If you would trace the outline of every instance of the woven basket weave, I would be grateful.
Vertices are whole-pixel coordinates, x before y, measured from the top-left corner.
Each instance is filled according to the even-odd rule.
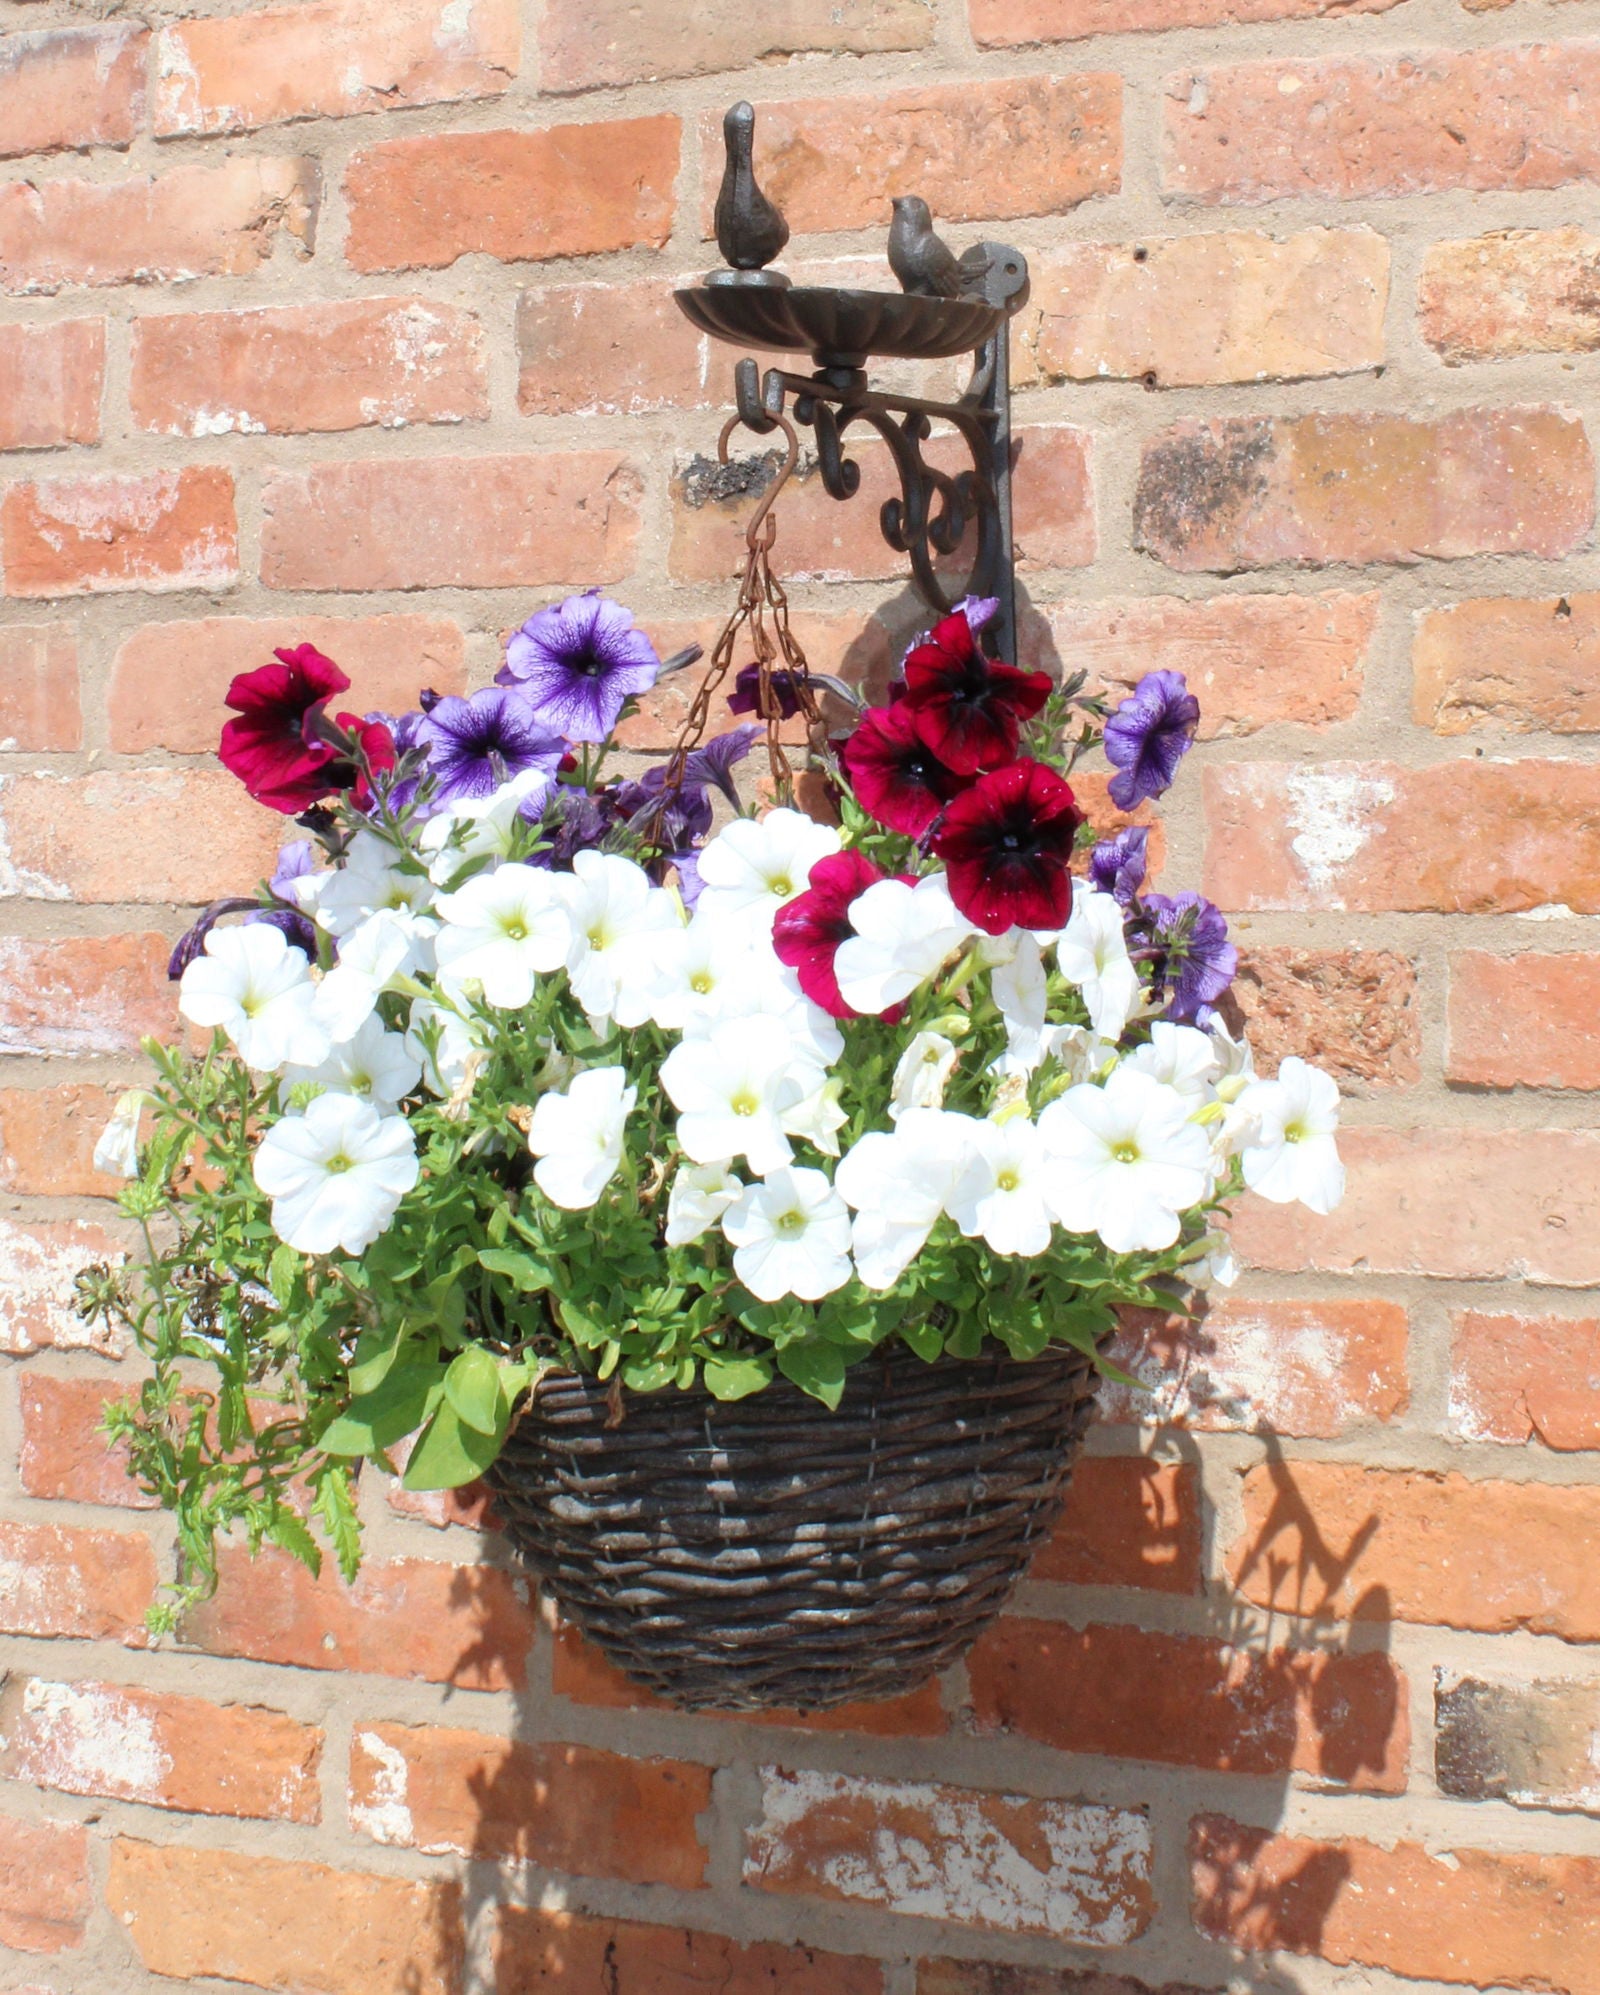
[[[489,1477],[512,1544],[577,1626],[627,1675],[683,1709],[823,1708],[858,1699],[891,1697],[914,1688],[955,1660],[997,1615],[1058,1512],[1075,1452],[1093,1411],[1094,1371],[1081,1352],[1054,1348],[1027,1364],[1002,1356],[925,1363],[896,1343],[851,1369],[841,1407],[831,1414],[784,1381],[741,1403],[719,1403],[702,1389],[624,1395],[622,1420],[608,1426],[607,1388],[584,1376],[552,1372],[540,1382]]]

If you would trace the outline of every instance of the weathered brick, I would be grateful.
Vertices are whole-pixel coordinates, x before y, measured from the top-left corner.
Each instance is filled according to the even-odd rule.
[[[59,623],[35,626],[13,625],[0,630],[0,745],[8,750],[45,751],[74,750],[82,746],[83,726],[80,706],[76,632],[71,624]]]
[[[1442,735],[1460,735],[1482,726],[1508,731],[1600,732],[1600,594],[1585,593],[1553,598],[1495,598],[1472,600],[1425,612],[1418,620],[1412,655],[1414,718]]]
[[[1080,1629],[1008,1615],[984,1636],[968,1658],[974,1711],[980,1726],[1015,1733],[1056,1750],[1256,1775],[1300,1773],[1319,1785],[1391,1793],[1404,1791],[1409,1731],[1405,1682],[1386,1654],[1277,1649],[1261,1653],[1210,1638],[1095,1625]]]
[[[1447,1079],[1464,1086],[1503,1089],[1524,1086],[1590,1090],[1600,1088],[1600,1048],[1592,1029],[1600,994],[1600,955],[1581,953],[1495,955],[1469,951],[1451,958]]]
[[[1202,1502],[1198,1473],[1192,1464],[1163,1462],[1140,1456],[1084,1456],[1075,1464],[1061,1515],[1051,1535],[1035,1557],[1029,1575],[1032,1579],[1081,1586],[1129,1587],[1178,1594],[1197,1594],[1202,1588]]]
[[[756,127],[755,165],[760,182],[798,233],[887,226],[891,191],[915,188],[942,223],[1064,213],[1093,196],[1117,193],[1121,177],[1121,82],[1110,73],[972,80],[880,94],[762,103]],[[724,155],[720,111],[701,118],[702,234],[710,240],[712,207]]]
[[[1135,500],[1135,546],[1176,570],[1232,573],[1280,564],[1410,563],[1497,553],[1561,557],[1586,540],[1594,518],[1594,460],[1582,422],[1552,407],[1466,409],[1432,419],[1393,414],[1327,414],[1199,418],[1175,424],[1144,445]]]
[[[0,1944],[28,1953],[55,1953],[76,1948],[83,1943],[92,1902],[86,1830],[78,1824],[0,1816]]]
[[[350,1819],[353,1828],[384,1844],[423,1851],[508,1859],[566,1872],[693,1890],[705,1882],[707,1855],[696,1830],[696,1817],[711,1805],[711,1769],[670,1759],[636,1759],[582,1745],[531,1744],[475,1732],[381,1722],[356,1726],[351,1748]]]
[[[1435,1673],[1435,1773],[1442,1793],[1468,1801],[1501,1800],[1522,1807],[1600,1811],[1600,1773],[1594,1757],[1594,1739],[1600,1732],[1600,1683],[1578,1679],[1488,1679],[1440,1668]]]
[[[1374,1966],[1413,1979],[1558,1990],[1561,1995],[1596,1995],[1600,1988],[1600,1858],[1493,1852],[1401,1841],[1388,1848],[1357,1840],[1317,1842],[1204,1815],[1191,1825],[1195,1923],[1202,1933],[1251,1953],[1276,1952],[1312,1955],[1335,1964]]]
[[[90,1350],[117,1359],[128,1347],[125,1332],[102,1323],[90,1324],[77,1314],[75,1282],[79,1271],[94,1264],[119,1264],[124,1256],[124,1241],[99,1225],[72,1220],[53,1220],[19,1223],[0,1218],[0,1354],[23,1357],[45,1348]]]
[[[1165,192],[1204,202],[1260,202],[1286,198],[1380,198],[1447,191],[1554,188],[1600,173],[1600,136],[1586,107],[1600,84],[1600,45],[1590,42],[1250,62],[1177,73],[1167,80]]]
[[[1582,913],[1600,911],[1600,772],[1579,763],[1526,759],[1506,762],[1453,761],[1416,769],[1376,763],[1236,764],[1207,770],[1204,780],[1207,831],[1205,891],[1229,910],[1288,909],[1502,913],[1560,904]]]
[[[1600,1639],[1600,1578],[1588,1549],[1600,1520],[1600,1488],[1469,1480],[1462,1475],[1376,1469],[1329,1462],[1262,1463],[1243,1477],[1243,1526],[1227,1562],[1234,1585],[1246,1599],[1281,1612],[1379,1621],[1396,1620],[1498,1633],[1519,1628],[1576,1642]]]
[[[543,1988],[604,1989],[607,1995],[701,1995],[709,1988],[721,1995],[882,1995],[883,1969],[880,1962],[832,1953],[807,1945],[732,1941],[723,1935],[586,1916],[579,1913],[501,1905],[497,1918],[495,1961],[498,1988],[523,1994]]]
[[[0,451],[45,448],[100,441],[100,409],[105,367],[105,320],[85,318],[44,325],[0,325]]]
[[[96,1503],[131,1509],[156,1508],[156,1500],[143,1494],[131,1477],[126,1448],[111,1449],[101,1429],[108,1399],[128,1400],[128,1388],[110,1390],[96,1379],[67,1379],[28,1371],[18,1379],[21,1442],[18,1457],[18,1477],[24,1491],[34,1497]]]
[[[213,1977],[262,1988],[328,1995],[462,1995],[464,1968],[462,1888],[455,1880],[414,1881],[203,1848],[163,1847],[119,1837],[112,1845],[107,1901],[147,1970],[179,1980]]]
[[[708,378],[712,365],[708,336],[696,332],[672,300],[672,284],[652,280],[558,285],[521,292],[515,321],[519,359],[518,407],[524,415],[588,413],[637,414],[668,408],[708,407],[712,399]]]
[[[92,1084],[70,1084],[56,1087],[0,1087],[0,1191],[49,1196],[114,1196],[120,1182],[94,1169],[93,1151],[117,1100],[118,1090]]]
[[[1426,251],[1419,283],[1419,324],[1424,339],[1450,364],[1549,352],[1591,353],[1600,345],[1600,237],[1576,227],[1541,230],[1509,230],[1435,243]]]
[[[761,1769],[762,1814],[746,1836],[745,1883],[768,1892],[847,1903],[996,1931],[1043,1932],[1084,1945],[1121,1945],[1146,1930],[1154,1914],[1149,1823],[1143,1811],[1056,1800],[1040,1800],[952,1786],[768,1766]]]
[[[486,1483],[479,1480],[450,1489],[419,1491],[406,1489],[399,1474],[385,1480],[385,1496],[389,1508],[399,1515],[411,1518],[441,1530],[455,1524],[470,1529],[494,1528],[498,1524]],[[387,1451],[397,1471],[403,1473],[415,1443],[409,1436]]]
[[[191,1612],[184,1625],[184,1639],[213,1653],[313,1669],[367,1672],[453,1684],[460,1688],[497,1690],[522,1686],[536,1626],[527,1602],[527,1583],[498,1568],[459,1566],[422,1559],[367,1559],[354,1586],[347,1586],[327,1568],[318,1580],[289,1556],[269,1551],[252,1560],[244,1547],[228,1545],[219,1554],[219,1592]]]
[[[237,156],[216,165],[194,163],[173,167],[160,175],[105,181],[75,179],[0,184],[0,291],[18,295],[51,294],[68,287],[184,281],[200,277],[243,275],[269,261],[281,241],[310,254],[319,189],[314,162],[287,156]]]
[[[1144,1980],[1101,1971],[1028,1967],[1008,1963],[944,1959],[921,1961],[917,1969],[916,1995],[1213,1995],[1190,1984],[1164,1983],[1158,1988]]]
[[[1148,1311],[1126,1312],[1111,1354],[1116,1364],[1147,1383],[1147,1391],[1107,1384],[1101,1388],[1102,1416],[1108,1419],[1212,1431],[1261,1431],[1310,1438],[1335,1438],[1363,1420],[1391,1421],[1408,1407],[1407,1314],[1400,1304],[1376,1300],[1299,1301],[1231,1297],[1211,1300],[1202,1317],[1189,1319]]]
[[[55,28],[0,37],[0,159],[103,145],[126,146],[136,134],[143,115],[147,36],[142,26],[132,22],[73,28]]]
[[[269,871],[287,820],[252,803],[236,780],[223,772],[153,769],[138,771],[100,771],[76,778],[45,773],[10,779],[0,791],[0,824],[9,838],[9,866],[0,872],[0,894],[55,901],[199,904],[244,890]],[[174,825],[205,824],[205,840],[187,841],[174,837]]]
[[[1494,1131],[1477,1129],[1395,1130],[1373,1127],[1345,1130],[1338,1141],[1349,1172],[1345,1199],[1332,1216],[1311,1220],[1301,1208],[1243,1199],[1230,1226],[1237,1251],[1254,1267],[1296,1272],[1425,1274],[1448,1279],[1527,1280],[1574,1288],[1600,1283],[1600,1136],[1581,1130]]]
[[[221,467],[199,466],[134,475],[92,475],[10,485],[0,506],[0,553],[3,557],[6,593],[15,597],[50,598],[116,591],[166,592],[228,586],[238,579],[238,541],[232,476]]]
[[[640,478],[629,462],[612,450],[469,458],[431,458],[330,464],[270,474],[263,493],[262,579],[269,588],[356,591],[434,587],[581,586],[618,581],[630,571],[639,527]]]
[[[1271,1074],[1286,1055],[1297,1055],[1329,1070],[1343,1087],[1365,1091],[1410,1086],[1420,1077],[1421,1029],[1415,965],[1394,952],[1279,948],[1251,948],[1245,953],[1230,994],[1245,1024],[1259,1071]]]
[[[1465,1439],[1523,1446],[1536,1440],[1548,1448],[1564,1451],[1600,1449],[1600,1322],[1593,1318],[1513,1315],[1467,1310],[1453,1314],[1448,1413],[1449,1430]]]
[[[323,1734],[273,1709],[241,1704],[216,1705],[204,1699],[97,1681],[60,1682],[14,1675],[0,1693],[0,1771],[5,1777],[64,1792],[130,1801],[191,1813],[316,1823],[321,1816],[317,1771]]]
[[[983,47],[1005,47],[1083,39],[1100,34],[1166,30],[1185,27],[1218,27],[1255,22],[1387,11],[1400,0],[967,0],[973,36]]]
[[[800,53],[817,52],[861,54],[924,48],[933,37],[933,15],[928,0],[789,0],[773,17],[730,0],[712,0],[685,12],[641,10],[629,0],[550,0],[542,18],[540,83],[547,92],[575,91],[652,79],[730,71]]]
[[[152,121],[160,136],[241,131],[292,119],[387,111],[395,107],[492,96],[504,92],[516,76],[521,51],[516,0],[475,0],[464,8],[443,0],[317,0],[310,6],[256,8],[223,18],[177,21],[159,29]]]
[[[1030,363],[1040,380],[1142,379],[1150,388],[1334,376],[1382,366],[1384,358],[1383,320],[1388,291],[1389,250],[1384,238],[1371,231],[1312,228],[1280,240],[1254,232],[1178,236],[1141,243],[1080,243],[1051,251],[1033,272],[1031,299],[1020,320],[1019,379],[1026,383]]]
[[[412,708],[424,687],[455,695],[466,691],[466,645],[462,627],[445,617],[397,614],[362,618],[298,615],[273,619],[217,618],[140,625],[123,640],[115,656],[106,697],[110,746],[117,752],[137,755],[159,748],[182,754],[214,753],[229,712],[223,700],[234,677],[270,663],[275,650],[309,642],[333,659],[353,682],[334,704],[337,710],[396,712]]]
[[[143,1646],[143,1615],[154,1594],[157,1577],[151,1541],[137,1534],[10,1522],[0,1524],[0,1625],[7,1633],[120,1641],[132,1646]]]
[[[449,303],[399,296],[277,308],[139,317],[133,324],[131,398],[134,421],[144,429],[190,437],[243,433],[293,434],[484,420],[489,413],[486,357],[481,325],[472,313]]]
[[[170,944],[158,933],[52,938],[0,936],[0,1052],[54,1056],[134,1052],[146,1035],[170,1036],[176,1025],[175,993],[166,976]]]
[[[362,272],[444,267],[474,252],[513,262],[590,254],[636,246],[662,247],[672,228],[681,134],[677,117],[659,116],[530,131],[466,132],[384,141],[353,156],[345,180],[350,222],[345,256]]]

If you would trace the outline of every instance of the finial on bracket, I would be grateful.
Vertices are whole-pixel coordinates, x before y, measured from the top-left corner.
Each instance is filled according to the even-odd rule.
[[[761,190],[755,178],[753,162],[754,108],[743,100],[729,108],[723,120],[726,162],[714,212],[716,238],[727,268],[709,273],[704,282],[711,285],[731,284],[788,287],[791,280],[783,273],[766,269],[789,240],[789,228],[780,210]]]

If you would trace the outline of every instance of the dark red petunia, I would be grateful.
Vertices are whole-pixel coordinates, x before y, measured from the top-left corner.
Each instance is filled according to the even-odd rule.
[[[909,650],[903,668],[906,688],[903,699],[919,738],[947,768],[966,777],[1002,766],[1017,757],[1021,721],[1040,712],[1053,688],[1048,674],[1024,672],[989,660],[980,650],[965,613],[957,612],[937,624],[928,639]]]
[[[949,892],[956,908],[986,934],[998,935],[1015,925],[1036,930],[1064,927],[1072,905],[1072,883],[1068,868],[1082,818],[1069,785],[1053,768],[1026,758],[984,775],[950,805],[933,849],[945,863]]]
[[[808,889],[778,910],[773,923],[773,948],[780,961],[795,969],[804,994],[836,1019],[858,1015],[842,998],[834,969],[838,947],[856,932],[849,918],[849,908],[869,887],[888,877],[870,858],[857,850],[845,850],[818,860],[811,868]]]
[[[317,735],[316,728],[327,699],[348,689],[350,682],[337,666],[310,644],[274,651],[275,663],[234,678],[225,701],[240,717],[225,724],[218,749],[222,762],[242,781],[253,799],[292,816],[339,788],[340,762],[335,750]]]
[[[940,762],[919,736],[911,713],[902,702],[885,708],[870,708],[864,713],[839,754],[858,801],[867,812],[888,829],[919,839],[949,800],[966,787],[972,779],[955,773]]]
[[[336,722],[360,751],[360,761],[339,759],[330,772],[338,778],[336,788],[352,788],[352,801],[357,809],[368,810],[375,800],[368,777],[394,770],[397,758],[396,745],[390,727],[382,720],[341,712]]]

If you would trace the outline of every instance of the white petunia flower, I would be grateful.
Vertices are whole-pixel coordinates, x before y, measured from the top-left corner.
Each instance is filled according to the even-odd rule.
[[[921,1031],[913,1036],[898,1061],[893,1075],[888,1110],[891,1120],[898,1121],[914,1109],[941,1109],[947,1083],[958,1059],[958,1049],[952,1041],[937,1032]]]
[[[669,1247],[690,1244],[708,1231],[739,1198],[747,1187],[723,1164],[698,1165],[687,1164],[680,1166],[674,1177],[669,1196],[664,1240]]]
[[[1070,1232],[1095,1232],[1112,1252],[1155,1251],[1169,1246],[1179,1237],[1180,1214],[1199,1203],[1211,1188],[1211,1147],[1205,1131],[1189,1119],[1191,1103],[1162,1082],[1126,1063],[1114,1070],[1103,1088],[1080,1083],[1042,1112],[1038,1128],[1050,1155],[1049,1194],[1054,1214]]]
[[[594,1206],[621,1163],[626,1119],[636,1104],[636,1089],[627,1085],[625,1070],[617,1066],[585,1070],[574,1077],[564,1094],[544,1094],[535,1105],[528,1136],[528,1148],[539,1160],[534,1169],[534,1180],[553,1203],[566,1210],[586,1210]]]
[[[520,1010],[530,1002],[537,977],[564,966],[572,943],[572,924],[555,874],[523,863],[508,863],[491,873],[477,875],[455,892],[440,898],[436,908],[444,923],[436,942],[440,979],[448,989],[480,988],[486,1003],[500,1009]]]
[[[589,1016],[599,1021],[615,1015],[620,1024],[632,1028],[648,1019],[655,953],[667,935],[682,933],[683,905],[676,895],[654,887],[640,865],[619,855],[582,850],[574,858],[572,874],[558,879],[559,890],[573,929],[566,963],[573,991]]]
[[[279,1096],[286,1100],[288,1088],[303,1082],[319,1084],[328,1090],[369,1100],[380,1113],[391,1113],[421,1080],[422,1061],[403,1034],[386,1031],[380,1018],[370,1015],[348,1042],[334,1046],[325,1060],[313,1066],[285,1068]]]
[[[1208,1034],[1188,1025],[1158,1021],[1151,1026],[1151,1040],[1128,1055],[1123,1063],[1133,1070],[1143,1072],[1197,1102],[1210,1099],[1218,1065],[1216,1049]]]
[[[853,1209],[852,1248],[859,1277],[868,1288],[880,1291],[891,1288],[922,1249],[952,1194],[972,1146],[973,1119],[916,1107],[903,1113],[893,1132],[873,1132],[861,1138],[842,1158],[835,1172],[835,1188]]]
[[[431,920],[402,911],[380,910],[340,939],[338,963],[321,979],[316,998],[316,1016],[335,1045],[351,1040],[371,1016],[380,995],[401,980],[432,969],[435,927]]]
[[[92,1159],[94,1169],[107,1175],[130,1179],[139,1176],[139,1124],[145,1105],[155,1099],[146,1089],[132,1089],[120,1094],[109,1120],[96,1143]]]
[[[1105,1040],[1118,1040],[1142,993],[1137,971],[1129,956],[1125,940],[1123,910],[1110,894],[1079,889],[1075,894],[1070,918],[1056,943],[1057,963],[1063,975],[1080,989],[1096,1034]]]
[[[1182,1275],[1192,1287],[1203,1290],[1213,1287],[1230,1288],[1236,1284],[1240,1270],[1229,1236],[1218,1230],[1210,1230],[1196,1243],[1189,1257],[1180,1264]]]
[[[1027,931],[1015,931],[1015,945],[1007,959],[994,967],[991,976],[991,994],[1005,1024],[1007,1033],[1007,1051],[996,1064],[1001,1072],[1029,1076],[1044,1059],[1046,1043],[1047,980],[1039,942]]]
[[[331,1093],[316,1096],[303,1115],[285,1117],[268,1130],[256,1150],[253,1169],[257,1186],[272,1199],[272,1224],[281,1239],[301,1253],[362,1253],[388,1227],[402,1198],[416,1183],[420,1173],[412,1131],[402,1116],[381,1117],[369,1102]]]
[[[698,910],[687,926],[661,932],[640,971],[638,1001],[647,1017],[666,1030],[707,1030],[761,971],[748,927],[722,918],[708,918]]]
[[[838,1131],[848,1125],[850,1117],[841,1105],[842,1079],[825,1079],[791,1109],[782,1113],[781,1124],[785,1134],[807,1141],[822,1154],[832,1157],[839,1156]]]
[[[1294,1055],[1282,1061],[1276,1080],[1254,1080],[1239,1097],[1238,1110],[1255,1121],[1241,1153],[1246,1184],[1273,1203],[1299,1201],[1321,1216],[1330,1213],[1343,1197],[1345,1172],[1334,1141],[1339,1119],[1339,1091],[1330,1076]]]
[[[714,1014],[692,1014],[685,1027],[685,1038],[704,1038],[721,1026],[739,1020],[761,1020],[787,1037],[797,1061],[825,1068],[834,1064],[843,1054],[844,1038],[837,1022],[801,992],[795,973],[778,962],[764,944],[753,952],[745,970],[722,995]]]
[[[223,1027],[247,1066],[268,1074],[290,1064],[314,1064],[326,1055],[330,1038],[313,1011],[317,994],[304,952],[289,945],[281,930],[269,923],[251,923],[227,929],[215,928],[206,936],[205,953],[186,967],[180,985],[179,1009],[183,1016],[203,1028]]]
[[[877,882],[851,904],[848,916],[856,932],[841,944],[835,956],[835,970],[843,1000],[859,1013],[877,1017],[906,998],[972,937],[974,930],[952,905],[944,874],[938,872],[911,884],[891,878]]]
[[[803,1300],[816,1300],[844,1285],[853,1273],[849,1254],[851,1223],[846,1205],[822,1171],[805,1168],[782,1168],[768,1174],[760,1184],[748,1186],[722,1219],[723,1234],[735,1248],[733,1264],[737,1277],[758,1300],[773,1302],[791,1294]]]
[[[481,1064],[486,1050],[479,1021],[465,1018],[448,1006],[420,997],[413,1000],[404,1044],[419,1062],[425,1083],[435,1095],[451,1098],[464,1089]]]
[[[779,808],[758,819],[735,818],[703,847],[697,867],[704,887],[697,906],[712,916],[736,915],[769,931],[777,909],[807,890],[811,868],[820,859],[841,850],[840,833],[792,809]]]
[[[1098,1079],[1107,1067],[1116,1063],[1120,1057],[1117,1045],[1101,1039],[1089,1028],[1063,1024],[1048,1026],[1043,1036],[1042,1050],[1043,1058],[1053,1062],[1074,1081]]]
[[[486,857],[496,860],[508,859],[522,828],[523,805],[533,799],[536,815],[553,786],[553,778],[543,769],[532,768],[520,772],[485,797],[460,799],[428,819],[417,836],[418,847],[429,859],[429,875],[438,887],[450,887],[471,863]]]
[[[1038,1129],[1020,1113],[1003,1122],[973,1121],[966,1160],[948,1200],[950,1214],[967,1237],[981,1236],[997,1254],[1032,1257],[1045,1251],[1051,1239],[1051,1213],[1047,1189],[1049,1161]]]
[[[296,897],[321,928],[339,937],[347,934],[375,912],[383,911],[425,914],[432,904],[434,888],[427,875],[401,866],[399,852],[388,840],[368,830],[357,831],[343,863],[333,870],[303,875],[293,883]]]
[[[751,1018],[719,1024],[706,1039],[684,1040],[667,1055],[660,1069],[661,1085],[679,1112],[676,1137],[689,1158],[703,1164],[726,1162],[743,1155],[757,1174],[773,1170],[789,1161],[793,1153],[782,1125],[783,1117],[819,1086],[824,1078],[821,1070],[797,1063],[793,1044],[768,1021]]]

